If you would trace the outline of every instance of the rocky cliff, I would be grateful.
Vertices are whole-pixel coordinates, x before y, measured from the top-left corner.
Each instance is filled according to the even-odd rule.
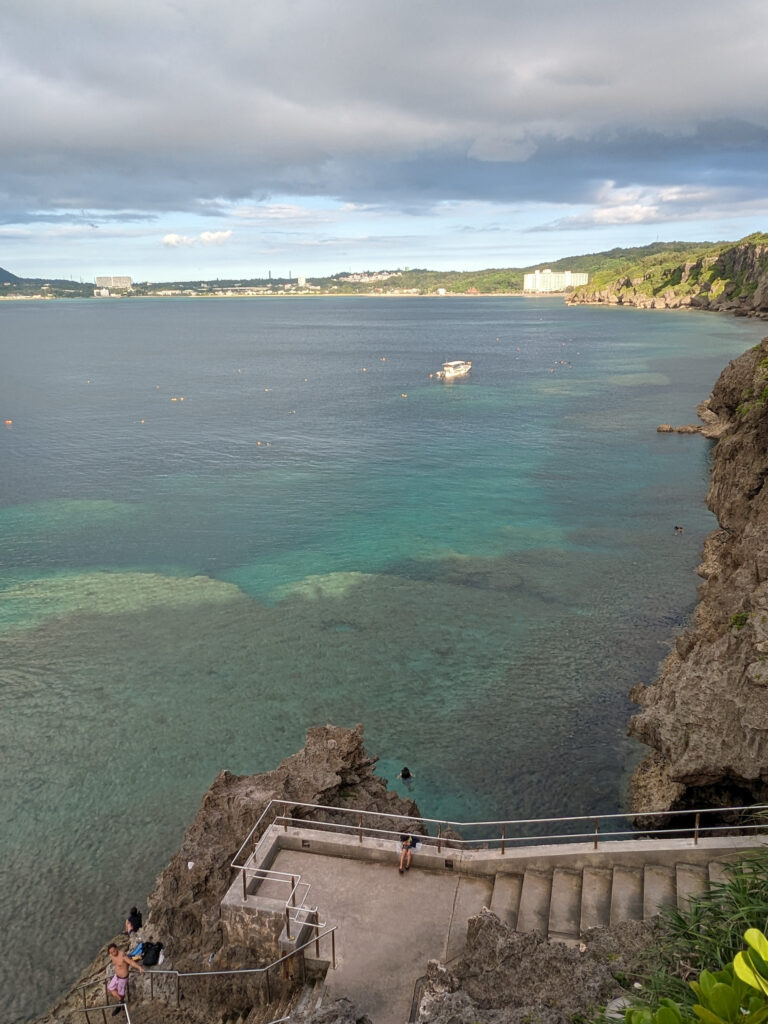
[[[466,945],[457,961],[448,966],[430,960],[419,1004],[418,1024],[568,1024],[593,1017],[596,1007],[625,992],[617,978],[628,984],[637,952],[653,942],[655,924],[634,922],[619,925],[612,929],[592,929],[577,947],[549,942],[537,932],[522,934],[512,931],[493,914],[486,910],[469,920]]]
[[[635,810],[682,809],[698,806],[727,806],[767,800],[768,792],[768,338],[730,364],[721,375],[709,400],[698,410],[705,422],[702,432],[717,440],[707,501],[720,526],[706,540],[699,574],[703,580],[698,592],[699,601],[691,629],[678,638],[654,685],[636,687],[631,696],[643,709],[630,723],[630,732],[652,749],[633,778],[632,801]]]
[[[349,729],[330,726],[309,729],[305,748],[283,761],[276,770],[255,776],[238,776],[221,771],[204,797],[200,809],[147,901],[150,912],[141,933],[142,938],[162,942],[167,959],[164,967],[185,971],[250,967],[266,962],[258,945],[252,948],[225,946],[219,918],[219,905],[232,879],[230,861],[271,800],[286,800],[294,818],[307,816],[291,805],[291,801],[340,807],[347,806],[376,812],[419,816],[417,805],[388,790],[386,780],[374,775],[375,760],[363,748],[363,728]],[[193,991],[187,994],[182,1012],[169,1007],[151,1009],[148,1019],[154,1024],[174,1022],[209,1024],[226,1016],[232,983],[217,996],[210,985],[197,1003]],[[58,1024],[76,1019],[71,1014],[84,1004],[81,986],[105,978],[108,941],[127,949],[127,938],[110,935],[94,961],[86,967],[69,992],[35,1024]],[[133,1024],[144,1024],[144,1008],[132,1009]],[[331,812],[313,812],[313,818],[328,817]]]
[[[635,306],[639,308],[671,309],[688,307],[768,318],[768,246],[764,236],[756,236],[760,241],[748,239],[681,264],[667,265],[659,260],[641,265],[611,282],[585,286],[576,290],[567,300],[571,304],[587,303]]]

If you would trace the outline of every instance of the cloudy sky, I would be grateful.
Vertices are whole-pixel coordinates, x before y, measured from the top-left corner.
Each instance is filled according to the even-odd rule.
[[[0,266],[22,276],[82,277],[121,272],[142,280],[334,273],[341,270],[409,266],[455,269],[527,265],[569,255],[661,240],[733,239],[768,227],[768,5],[765,0],[648,0],[638,5],[625,0],[472,0],[284,0],[4,0],[0,22]]]

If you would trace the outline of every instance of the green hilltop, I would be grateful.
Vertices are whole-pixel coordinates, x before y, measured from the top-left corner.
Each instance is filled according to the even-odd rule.
[[[768,306],[768,234],[756,232],[736,242],[686,244],[676,247],[673,243],[667,250],[646,254],[640,258],[612,268],[602,267],[591,275],[589,283],[576,289],[569,298],[570,302],[602,303],[637,306],[643,308],[676,308],[684,306],[748,314],[764,312]]]
[[[657,242],[644,246],[619,248],[547,261],[521,268],[493,268],[470,271],[439,271],[420,268],[398,268],[386,270],[338,273],[332,276],[310,278],[300,287],[296,278],[247,278],[209,281],[135,282],[129,296],[169,295],[208,296],[255,294],[404,294],[435,295],[441,290],[450,295],[522,293],[524,274],[539,269],[588,273],[589,285],[576,289],[570,299],[581,302],[611,301],[620,304],[649,305],[660,295],[692,298],[691,305],[706,305],[701,296],[733,298],[757,290],[755,274],[763,262],[763,250],[768,261],[768,234],[756,233],[738,242]],[[92,297],[93,284],[44,278],[19,278],[0,267],[0,296]],[[753,254],[751,259],[742,259],[746,250]]]
[[[434,294],[441,287],[448,293],[459,294],[476,291],[483,294],[523,292],[523,275],[538,269],[550,268],[554,271],[588,272],[591,281],[598,273],[606,280],[611,280],[646,259],[659,259],[674,262],[684,257],[709,251],[716,244],[724,245],[729,243],[710,243],[657,242],[646,246],[625,248],[615,248],[602,252],[562,258],[558,260],[539,263],[522,268],[490,269],[474,271],[436,271],[424,269],[404,269],[388,272],[397,276],[381,282],[354,281],[344,280],[351,275],[339,274],[326,278],[311,280],[325,290],[332,290],[344,293],[370,293],[371,289],[386,291],[396,288],[405,291],[417,290],[422,294]]]

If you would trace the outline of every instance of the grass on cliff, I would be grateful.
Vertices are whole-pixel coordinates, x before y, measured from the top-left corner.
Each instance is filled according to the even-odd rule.
[[[617,978],[634,1006],[644,1006],[655,1011],[664,997],[672,999],[691,1016],[696,998],[688,983],[697,978],[701,970],[718,971],[723,969],[745,945],[743,932],[752,927],[765,931],[768,927],[768,850],[756,853],[732,869],[728,882],[712,883],[708,892],[690,900],[685,911],[668,907],[661,915],[653,946],[639,955],[629,978],[622,976]],[[606,1018],[600,1014],[592,1020],[605,1024]],[[641,989],[633,988],[634,979],[640,980]]]
[[[578,294],[606,288],[617,293],[634,292],[651,297],[670,291],[679,296],[703,292],[710,300],[719,298],[725,291],[730,298],[753,295],[757,285],[754,275],[733,258],[736,251],[746,246],[765,247],[768,243],[768,234],[757,232],[736,242],[668,243],[657,251],[649,252],[638,259],[625,261],[622,265],[609,268],[604,265],[596,268],[587,286],[577,289]],[[768,254],[764,252],[756,254],[762,271],[768,269]]]

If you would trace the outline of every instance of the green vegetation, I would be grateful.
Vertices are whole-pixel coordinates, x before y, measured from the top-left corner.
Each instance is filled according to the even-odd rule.
[[[768,234],[755,233],[737,242],[701,243],[671,243],[650,247],[636,259],[625,260],[610,267],[603,264],[594,268],[588,285],[576,291],[581,294],[606,289],[630,299],[635,296],[651,298],[672,293],[678,297],[701,295],[708,301],[748,299],[755,294],[759,277],[768,271]]]
[[[309,279],[300,290],[296,278],[264,278],[134,283],[130,296],[148,296],[164,294],[199,296],[265,294],[404,294],[435,295],[440,289],[449,295],[521,293],[524,274],[539,269],[589,273],[589,285],[575,291],[583,294],[605,289],[631,297],[637,295],[650,297],[670,292],[680,296],[703,294],[710,299],[736,299],[753,295],[757,286],[756,273],[768,272],[768,234],[755,233],[738,242],[659,242],[639,247],[621,248],[559,259],[521,268],[494,268],[472,271],[439,271],[415,268],[402,268],[356,273],[346,272],[327,277]],[[93,284],[63,280],[21,279],[0,268],[0,297],[87,297],[93,294]]]
[[[686,909],[668,908],[661,914],[653,945],[638,956],[630,978],[616,977],[633,1003],[626,1012],[626,1024],[679,1024],[690,1021],[701,1021],[705,1024],[768,1024],[768,941],[763,934],[768,926],[768,851],[760,851],[730,870],[727,882],[711,883],[708,892],[689,900]],[[605,1016],[597,1016],[594,1023],[605,1024]]]
[[[749,613],[745,612],[740,612],[731,616],[728,626],[729,630],[741,631],[747,623],[749,619]]]

